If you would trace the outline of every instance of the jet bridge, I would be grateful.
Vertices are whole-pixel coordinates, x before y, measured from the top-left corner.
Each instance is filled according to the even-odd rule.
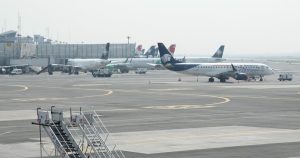
[[[42,151],[46,151],[44,155],[49,157],[74,158],[125,158],[124,154],[117,147],[112,141],[109,136],[109,132],[103,123],[96,111],[85,111],[73,112],[70,108],[70,118],[64,118],[63,111],[53,106],[50,111],[43,110],[39,108],[37,110],[37,122],[32,123],[40,126],[40,132],[41,154],[42,157]],[[54,146],[55,155],[48,154],[54,152],[48,152],[43,148],[43,144],[41,140],[41,131],[47,134]]]

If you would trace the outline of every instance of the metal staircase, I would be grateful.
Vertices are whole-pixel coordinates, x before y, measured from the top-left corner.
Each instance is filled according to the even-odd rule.
[[[71,109],[70,112],[71,119],[64,119],[62,110],[55,109],[54,107],[51,107],[51,120],[49,117],[49,111],[44,111],[38,108],[37,112],[38,118],[37,122],[32,124],[38,125],[43,128],[45,132],[49,137],[55,148],[55,153],[59,152],[59,157],[64,158],[126,158],[120,149],[119,151],[116,146],[109,138],[109,132],[95,111],[84,112],[80,111],[79,113],[72,114]],[[51,154],[46,156],[52,156]],[[41,135],[40,140],[41,142]],[[42,156],[42,149],[41,154]]]
[[[49,126],[53,132],[55,136],[55,141],[58,142],[63,149],[65,155],[70,158],[84,158],[84,157],[79,148],[73,142],[70,138],[70,137],[64,129],[63,130],[62,122],[56,122]]]
[[[95,111],[90,111],[88,112],[80,112],[80,116],[82,117],[82,123],[78,125],[80,129],[84,135],[88,143],[88,147],[90,147],[98,157],[119,158],[125,158],[125,157],[121,150],[117,149],[117,147],[109,138],[109,132]]]

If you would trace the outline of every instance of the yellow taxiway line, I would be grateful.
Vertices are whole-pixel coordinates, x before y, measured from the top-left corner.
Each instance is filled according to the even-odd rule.
[[[8,134],[13,132],[3,132],[5,133],[0,133],[0,137],[2,135]]]
[[[96,97],[107,96],[113,94],[113,92],[112,90],[104,89],[93,89],[75,88],[57,87],[49,87],[39,86],[35,86],[33,87],[48,88],[58,89],[75,90],[81,90],[88,91],[86,90],[93,91],[102,91],[106,92],[105,94],[91,95],[84,96],[68,97],[55,97],[49,98],[45,97],[35,98],[15,98],[11,100],[18,101],[26,102],[33,101],[43,101],[50,100],[54,101],[59,100],[65,100],[76,99],[91,98]],[[25,91],[29,88],[27,86],[21,85],[11,85],[14,86],[23,87],[23,89],[18,91]],[[81,86],[83,86],[82,84]],[[88,86],[90,86],[89,84]]]
[[[70,97],[58,97],[54,98],[56,97],[50,98],[16,98],[11,100],[18,101],[26,102],[33,101],[43,101],[50,100],[54,101],[59,100],[63,100],[78,99],[89,98],[98,97],[111,95],[114,92],[110,90],[104,90],[102,91],[107,91],[107,93],[98,95],[90,95],[86,96]]]
[[[214,105],[224,104],[231,101],[229,98],[225,97],[218,96],[212,95],[205,95],[193,94],[175,93],[167,93],[172,95],[189,96],[194,96],[207,97],[221,99],[222,101],[210,103],[197,105],[174,105],[156,106],[148,106],[143,108],[154,109],[170,109],[174,110],[185,109],[194,109],[207,108],[211,108],[215,107]],[[155,94],[157,94],[156,92]]]
[[[29,88],[25,85],[0,85],[1,86],[14,87],[18,87],[22,89],[18,89],[15,91],[19,91],[19,92],[28,90]]]

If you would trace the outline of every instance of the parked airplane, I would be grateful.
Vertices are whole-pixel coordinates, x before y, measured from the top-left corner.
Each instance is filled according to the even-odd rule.
[[[149,68],[147,69],[154,68],[146,63],[156,63],[160,62],[160,58],[154,58],[152,57],[157,56],[158,52],[158,50],[155,45],[151,46],[144,54],[140,54],[144,52],[144,49],[142,49],[142,45],[138,45],[137,49],[136,47],[136,52],[139,52],[140,56],[134,56],[134,57],[130,59],[120,58],[111,58],[108,60],[109,47],[109,43],[107,43],[106,47],[106,51],[105,55],[100,58],[102,59],[66,59],[65,63],[67,63],[65,65],[57,64],[52,64],[52,67],[59,67],[63,66],[65,70],[66,71],[70,73],[75,72],[75,74],[77,74],[79,70],[86,71],[90,71],[97,70],[101,68],[108,67],[114,69],[118,69],[122,72],[120,73],[125,73],[129,71],[130,70],[134,70],[138,68]]]
[[[75,73],[73,74],[78,74],[80,70],[81,71],[87,72],[87,71],[91,72],[98,69],[103,68],[108,64],[112,62],[108,60],[108,55],[109,51],[110,43],[107,43],[106,46],[106,51],[100,58],[82,59],[83,58],[67,59],[65,60],[65,64],[48,64],[48,66],[41,70],[38,74],[46,70],[47,68],[49,75],[53,74],[53,71],[60,71],[67,72],[70,74]],[[48,63],[50,63],[49,60]]]
[[[128,60],[127,64],[128,68],[132,70],[136,70],[138,68],[157,69],[162,69],[163,67],[163,65],[161,65],[161,61],[160,58],[155,57],[153,58],[149,58],[143,57],[145,58],[133,58],[129,60]],[[195,61],[199,61],[204,63],[211,62],[219,62],[223,61],[222,57],[224,49],[224,48],[223,44],[212,57],[198,57],[188,58],[184,57],[182,58],[178,58],[178,60],[182,62]],[[149,50],[145,53],[150,52],[147,54],[154,54],[156,57],[155,52],[156,54],[158,50],[154,47],[156,46],[151,46]],[[173,56],[175,51],[176,45],[174,44],[172,44],[168,49],[172,56]]]
[[[156,58],[158,57],[154,58],[132,58],[128,60],[127,65],[130,70],[136,70],[138,68],[144,68],[151,69],[155,69],[157,65],[160,65],[160,58]]]
[[[157,65],[155,64],[160,64],[160,58],[156,57],[158,54],[158,50],[155,45],[154,45],[150,47],[145,53],[138,56],[133,56],[135,57],[124,59],[126,58],[111,58],[110,60],[114,62],[108,65],[119,68],[117,67],[124,67],[126,66],[128,70],[135,70],[139,68],[141,68],[154,69],[155,67],[150,64],[152,64]],[[143,49],[142,48],[140,44],[136,49],[139,50]]]
[[[247,80],[254,77],[259,76],[261,81],[263,81],[263,76],[270,75],[274,73],[272,69],[268,66],[264,64],[258,63],[184,63],[175,59],[166,48],[163,43],[158,43],[158,45],[161,61],[164,67],[172,71],[177,71],[175,72],[186,74],[198,76],[206,76],[210,77],[208,82],[214,82],[214,77],[219,79],[221,82],[225,82],[231,77],[237,80]]]

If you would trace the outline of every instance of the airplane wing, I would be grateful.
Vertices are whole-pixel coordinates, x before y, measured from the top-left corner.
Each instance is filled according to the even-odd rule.
[[[109,64],[114,64],[123,63],[125,63],[121,61],[111,60]]]
[[[165,69],[165,67],[161,64],[160,64],[146,63],[151,66],[152,66],[156,69],[162,70],[160,69]]]
[[[227,78],[231,77],[237,80],[247,80],[249,77],[250,76],[245,73],[238,72],[238,71],[234,65],[232,64],[231,63],[232,70],[220,73],[215,76],[215,77],[220,78],[224,78],[229,79]]]

